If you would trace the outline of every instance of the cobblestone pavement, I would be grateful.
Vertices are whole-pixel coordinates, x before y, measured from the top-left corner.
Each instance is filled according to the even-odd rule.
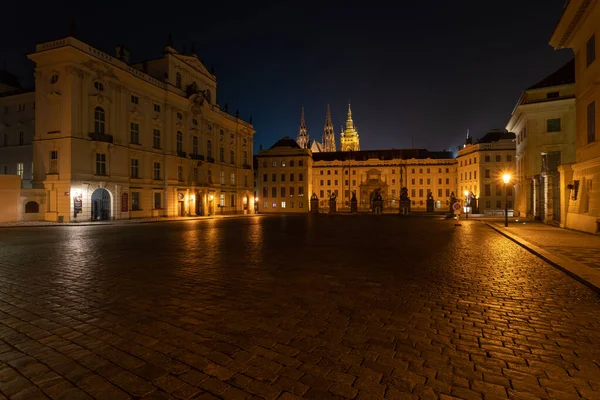
[[[54,398],[58,399],[193,398],[205,399],[384,398],[547,399],[600,398],[600,302],[599,295],[550,266],[480,222],[448,221],[391,216],[304,216],[194,221],[166,224],[0,229],[0,398],[23,399]]]

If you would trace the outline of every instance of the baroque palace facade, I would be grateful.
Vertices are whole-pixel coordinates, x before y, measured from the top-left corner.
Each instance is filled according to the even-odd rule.
[[[216,102],[217,77],[207,70],[195,54],[180,54],[170,44],[165,47],[162,57],[136,64],[130,64],[128,50],[117,47],[117,56],[111,56],[73,37],[62,39],[37,45],[36,51],[28,57],[35,62],[35,130],[29,164],[25,163],[24,176],[27,176],[29,165],[33,165],[32,185],[39,209],[34,219],[71,222],[95,220],[253,212],[254,208],[252,159],[254,130],[252,124],[222,110]],[[23,220],[25,211],[21,200],[18,213]],[[28,197],[27,189],[21,189],[21,198]]]

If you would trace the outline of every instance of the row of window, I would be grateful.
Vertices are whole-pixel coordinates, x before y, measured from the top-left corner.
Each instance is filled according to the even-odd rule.
[[[95,133],[101,134],[105,134],[106,121],[105,118],[105,110],[101,107],[96,107],[94,113],[94,125]],[[139,124],[135,122],[130,122],[130,143],[133,144],[140,145],[140,128]],[[153,129],[153,148],[157,149],[161,149],[161,131],[158,129]],[[181,131],[177,131],[176,136],[176,143],[177,153],[179,154],[183,153],[183,134]],[[198,155],[198,137],[194,136],[192,139],[192,155]],[[207,155],[209,161],[213,158],[212,151],[212,140],[207,140]],[[221,162],[225,162],[225,151],[224,147],[220,147],[219,160]],[[230,150],[230,163],[235,163],[235,154],[233,150]],[[246,150],[244,150],[244,165],[248,165],[248,154]],[[248,140],[244,137],[244,146]],[[221,130],[221,134],[223,134],[223,130]]]
[[[18,112],[22,112],[26,110],[26,104],[24,103],[20,103],[22,104],[18,104]],[[8,114],[12,106],[6,105],[4,107],[4,114]],[[35,103],[36,102],[32,103],[32,110],[35,110]]]
[[[25,143],[24,137],[24,133],[25,132],[21,131],[18,136],[18,145],[24,145]],[[3,147],[8,147],[8,135],[6,132],[3,136],[3,140],[2,143]]]
[[[131,211],[138,211],[142,210],[141,205],[141,192],[133,191],[131,194]],[[162,209],[163,205],[163,201],[162,200],[163,196],[163,192],[153,192],[153,209]],[[221,193],[219,196],[219,200],[218,207],[225,207],[225,194]],[[236,204],[236,194],[230,194],[230,206],[235,208]]]
[[[412,168],[411,171],[412,174],[414,174],[416,173],[416,169],[414,168]],[[431,173],[431,169],[429,168],[427,168],[426,171],[426,173]],[[448,173],[450,172],[450,170],[449,168],[445,168],[445,172]],[[419,173],[423,173],[423,168],[419,168]],[[442,168],[438,168],[438,173],[442,173]]]
[[[286,176],[288,176],[284,173],[280,173],[280,182],[285,182],[286,180]],[[277,180],[277,174],[272,172],[271,177],[271,182],[276,182]],[[289,177],[289,182],[294,182],[295,180],[295,174],[290,172]],[[298,173],[298,181],[300,182],[304,181],[304,174],[302,173]],[[266,174],[263,174],[263,182],[268,182],[268,174],[264,173]]]
[[[290,209],[294,209],[296,203],[293,201],[288,201],[290,202],[285,201],[281,201],[280,204],[280,208],[284,209],[288,208]],[[304,202],[302,201],[298,201],[298,208],[300,209],[304,208]],[[278,206],[278,202],[274,201],[271,204],[273,209],[276,209]],[[266,209],[269,208],[269,202],[265,201],[264,202],[262,207]]]
[[[492,196],[492,185],[488,184],[484,184],[484,196]],[[502,196],[503,194],[503,185],[497,184],[495,186],[495,196]],[[512,196],[513,194],[513,187],[511,186],[506,186],[506,195],[508,196]],[[463,193],[464,190],[468,190],[468,191],[472,192],[474,188],[468,187],[464,187],[464,189],[461,185],[461,189],[459,193]]]
[[[280,162],[280,166],[283,167],[289,166],[290,167],[294,167],[295,165],[295,161],[290,159],[289,163],[284,160]],[[273,167],[277,167],[278,166],[278,162],[276,160],[272,160],[271,162],[271,166]],[[304,164],[304,160],[300,159],[299,161],[298,159],[298,166],[303,168]],[[268,167],[268,162],[267,160],[263,160],[262,165],[264,168]]]
[[[424,180],[423,178],[419,178],[419,185],[423,185],[424,184]],[[416,185],[416,178],[412,178],[411,180],[411,184],[414,185]],[[431,185],[431,178],[427,178],[426,180],[426,184],[429,185]],[[450,178],[445,178],[445,184],[448,185],[450,184]],[[438,184],[441,185],[442,183],[442,178],[438,178]]]
[[[17,175],[20,176],[22,180],[24,177],[24,163],[22,162],[20,162],[16,164]],[[6,165],[3,165],[3,174],[7,175],[8,173],[8,165],[4,164]],[[33,173],[33,162],[31,167],[32,175]]]
[[[428,189],[426,193],[423,189],[418,189],[418,197],[420,198],[424,198],[429,193],[431,193]],[[438,198],[442,197],[444,192],[442,188],[437,189],[437,196]],[[445,191],[445,197],[450,197],[451,192],[451,188],[446,188]],[[411,189],[411,197],[416,198],[417,196],[417,190],[415,189]]]
[[[288,188],[284,187],[280,187],[279,193],[279,197],[284,198],[288,196],[292,197],[296,195],[296,187],[292,186]],[[262,194],[263,198],[269,198],[267,197],[278,198],[278,192],[277,187],[271,187],[270,196],[269,195],[269,188],[264,186]],[[297,195],[301,197],[305,194],[304,190],[304,186],[297,187],[298,191]]]
[[[478,163],[477,162],[477,157],[473,157],[472,159],[464,160],[464,166],[474,164]],[[513,158],[511,154],[507,154],[505,158],[506,158],[506,162],[512,162]],[[485,155],[484,160],[485,163],[489,163],[492,159],[490,155]],[[502,156],[500,155],[496,155],[495,158],[495,162],[502,162]],[[461,160],[459,165],[462,167],[463,165],[463,161]]]

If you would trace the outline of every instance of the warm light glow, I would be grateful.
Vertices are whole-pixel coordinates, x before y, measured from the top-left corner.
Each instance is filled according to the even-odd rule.
[[[258,197],[255,197],[254,201],[256,202],[254,203],[258,203],[259,199]]]
[[[195,200],[195,196],[196,195],[192,194],[190,196],[191,201],[194,201]]]
[[[208,198],[211,202],[214,198],[214,196],[213,195],[209,195]]]
[[[468,196],[469,193],[468,190],[465,190],[464,193],[465,196]]]
[[[505,184],[508,184],[509,183],[511,179],[511,175],[509,174],[504,174],[502,177],[503,180]]]

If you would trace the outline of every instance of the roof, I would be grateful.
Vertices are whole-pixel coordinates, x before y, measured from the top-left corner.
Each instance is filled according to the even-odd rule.
[[[277,148],[288,147],[296,149],[300,149],[301,148],[294,139],[293,139],[289,137],[284,137],[278,141],[272,146],[269,148],[272,149]]]
[[[515,133],[511,132],[503,131],[497,131],[494,130],[490,131],[480,139],[476,142],[479,144],[480,143],[490,143],[505,139],[515,139],[516,137]]]
[[[528,90],[537,89],[555,86],[570,84],[575,83],[575,63],[573,58],[572,60],[550,75],[538,82],[534,85],[526,89]]]
[[[435,152],[424,149],[386,149],[382,150],[345,151],[331,152],[325,152],[313,153],[313,161],[333,161],[337,160],[342,161],[350,160],[359,161],[365,161],[369,159],[391,160],[396,159],[454,159],[453,153],[446,151],[437,151]]]

